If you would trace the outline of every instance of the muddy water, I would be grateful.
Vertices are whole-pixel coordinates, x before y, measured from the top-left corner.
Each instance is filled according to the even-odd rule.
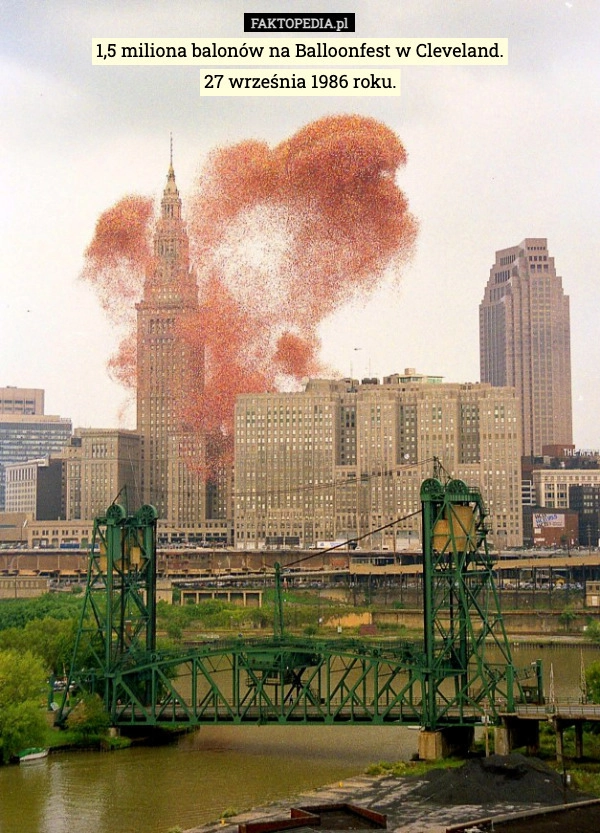
[[[404,727],[271,727],[210,727],[185,737],[171,747],[135,748],[115,753],[59,753],[32,765],[0,767],[0,833],[166,833],[172,827],[188,828],[216,819],[226,810],[238,811],[361,773],[370,762],[407,759],[417,750],[417,732]],[[600,658],[600,651],[588,645],[582,649],[556,646],[513,646],[515,664],[521,668],[541,657],[544,663],[546,696],[552,682],[556,697],[581,697],[581,657],[584,664]]]
[[[212,727],[187,736],[171,747],[135,748],[109,754],[77,752],[53,754],[42,762],[0,768],[0,832],[5,833],[154,833],[165,833],[172,827],[188,828],[218,818],[225,810],[240,810],[361,773],[370,762],[408,758],[416,751],[417,731],[399,727]]]

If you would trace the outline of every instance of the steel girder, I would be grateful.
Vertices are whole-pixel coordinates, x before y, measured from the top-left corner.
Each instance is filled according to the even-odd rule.
[[[487,545],[486,513],[480,493],[460,480],[451,480],[444,485],[436,477],[423,481],[421,489],[423,532],[424,634],[425,646],[423,727],[431,730],[448,725],[450,716],[459,715],[459,721],[478,712],[482,719],[496,720],[500,711],[514,711],[515,700],[524,699],[519,676],[515,670],[501,612],[493,574],[493,564]],[[495,662],[488,659],[493,649]]]
[[[155,656],[134,668],[121,670],[112,675],[110,713],[114,725],[157,725],[161,724],[194,725],[219,722],[240,723],[400,723],[419,724],[423,691],[422,656],[406,643],[368,646],[361,642],[320,643],[292,640],[245,643],[241,641],[198,649],[186,655]]]

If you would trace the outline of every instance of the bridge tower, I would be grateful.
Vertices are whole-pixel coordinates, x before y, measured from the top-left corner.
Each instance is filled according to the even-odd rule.
[[[68,682],[56,722],[62,724],[67,717],[69,692],[72,686],[101,695],[109,714],[114,711],[115,681],[127,668],[143,665],[156,651],[156,538],[157,512],[152,505],[144,505],[132,516],[119,503],[113,503],[104,515],[95,520],[89,561],[85,595]],[[138,690],[131,695],[147,701],[149,694],[143,674],[136,677]]]
[[[478,490],[470,488],[461,480],[453,479],[444,484],[436,477],[423,481],[421,489],[423,544],[424,627],[424,682],[422,727],[431,732],[453,723],[464,726],[471,723],[479,713],[481,720],[496,722],[498,711],[514,711],[516,687],[519,700],[524,695],[514,668],[494,580],[492,560],[488,551],[484,504]]]

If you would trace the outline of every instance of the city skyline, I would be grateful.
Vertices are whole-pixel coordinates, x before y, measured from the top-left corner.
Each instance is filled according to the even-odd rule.
[[[593,105],[592,84],[598,11],[586,3],[508,3],[493,9],[481,2],[466,2],[448,12],[447,4],[433,2],[425,13],[418,3],[356,3],[358,36],[486,36],[509,37],[509,67],[406,68],[402,72],[403,94],[397,99],[296,99],[233,100],[199,99],[196,68],[92,68],[89,49],[92,36],[191,36],[201,27],[208,35],[240,37],[242,4],[176,3],[178,14],[167,15],[156,3],[139,12],[133,4],[110,4],[85,16],[71,2],[56,2],[48,10],[29,3],[17,5],[2,36],[6,87],[10,112],[2,139],[5,185],[2,327],[9,347],[0,366],[1,384],[46,389],[46,413],[72,418],[74,426],[133,427],[135,411],[122,388],[109,380],[105,365],[117,346],[120,334],[105,319],[95,295],[77,278],[97,219],[114,201],[131,192],[160,196],[171,131],[175,139],[175,165],[184,203],[198,166],[214,148],[254,137],[274,145],[307,123],[330,113],[354,112],[379,119],[399,136],[410,157],[397,179],[421,225],[415,254],[394,288],[384,283],[368,298],[342,306],[321,326],[323,360],[342,375],[383,377],[410,365],[454,383],[479,380],[477,316],[494,251],[529,236],[547,237],[571,302],[574,440],[580,448],[600,446],[593,416],[600,404],[596,383],[600,347],[593,338],[598,289],[594,280],[593,237],[597,208],[594,166],[598,116]],[[67,31],[58,25],[66,16],[72,21]],[[292,7],[313,10],[310,3],[294,3]],[[37,50],[43,32],[48,49]]]

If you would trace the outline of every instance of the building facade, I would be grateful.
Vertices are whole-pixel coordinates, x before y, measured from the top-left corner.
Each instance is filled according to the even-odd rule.
[[[489,512],[493,543],[500,548],[522,545],[521,476],[521,430],[519,401],[514,389],[480,384],[442,384],[438,377],[419,376],[410,381],[395,373],[380,384],[375,380],[311,380],[303,392],[238,396],[235,417],[235,457],[234,512],[235,544],[240,548],[259,548],[274,539],[306,546],[356,538],[364,548],[404,549],[420,538],[420,486],[439,461],[448,476],[461,478],[472,486],[480,487]]]
[[[542,507],[524,507],[524,542],[528,547],[541,548],[564,548],[568,549],[578,545],[579,541],[579,517],[577,512],[569,509],[552,510]]]
[[[39,415],[44,414],[44,403],[45,393],[43,389],[24,388],[20,388],[12,386],[0,387],[0,414],[18,414]]]
[[[540,455],[544,445],[572,444],[572,418],[569,297],[564,294],[561,277],[557,275],[553,257],[549,256],[546,238],[527,238],[518,245],[497,252],[480,308],[480,359],[481,381],[496,386],[513,386],[520,397],[523,454],[528,457]]]
[[[65,517],[63,494],[63,461],[59,458],[47,458],[5,465],[6,477],[6,512],[25,513],[29,514],[33,520],[57,520]]]
[[[70,443],[64,452],[64,487],[65,521],[93,521],[96,517],[104,515],[108,507],[116,500],[131,511],[135,511],[142,503],[141,484],[142,463],[141,458],[141,437],[137,432],[118,429],[76,429]]]
[[[545,508],[564,509],[572,508],[571,503],[572,487],[600,488],[600,469],[546,468],[533,470],[533,481],[537,505]]]
[[[569,486],[569,506],[578,513],[579,532],[579,544],[589,549],[600,546],[600,484],[579,484]]]
[[[20,463],[41,458],[60,452],[69,442],[72,431],[71,420],[55,416],[14,412],[0,414],[0,511],[5,511],[5,465],[9,463]]]
[[[184,407],[186,396],[201,393],[204,383],[204,355],[183,336],[186,321],[196,318],[198,311],[198,288],[194,274],[190,267],[188,234],[182,216],[182,204],[176,184],[174,170],[171,162],[161,203],[160,215],[155,229],[152,265],[145,277],[143,299],[137,306],[137,429],[143,439],[143,462],[142,485],[143,501],[156,507],[159,517],[176,526],[195,527],[205,518],[205,483],[201,474],[203,447],[202,441],[186,423]]]
[[[63,519],[58,521],[33,521],[25,526],[25,533],[28,547],[34,549],[62,549],[66,550],[64,563],[57,566],[60,570],[69,569],[69,564],[76,555],[70,551],[78,549],[87,550],[93,538],[93,522],[84,520],[78,521],[67,521]],[[78,564],[81,574],[85,574],[88,556],[87,553],[82,555],[81,559]]]

